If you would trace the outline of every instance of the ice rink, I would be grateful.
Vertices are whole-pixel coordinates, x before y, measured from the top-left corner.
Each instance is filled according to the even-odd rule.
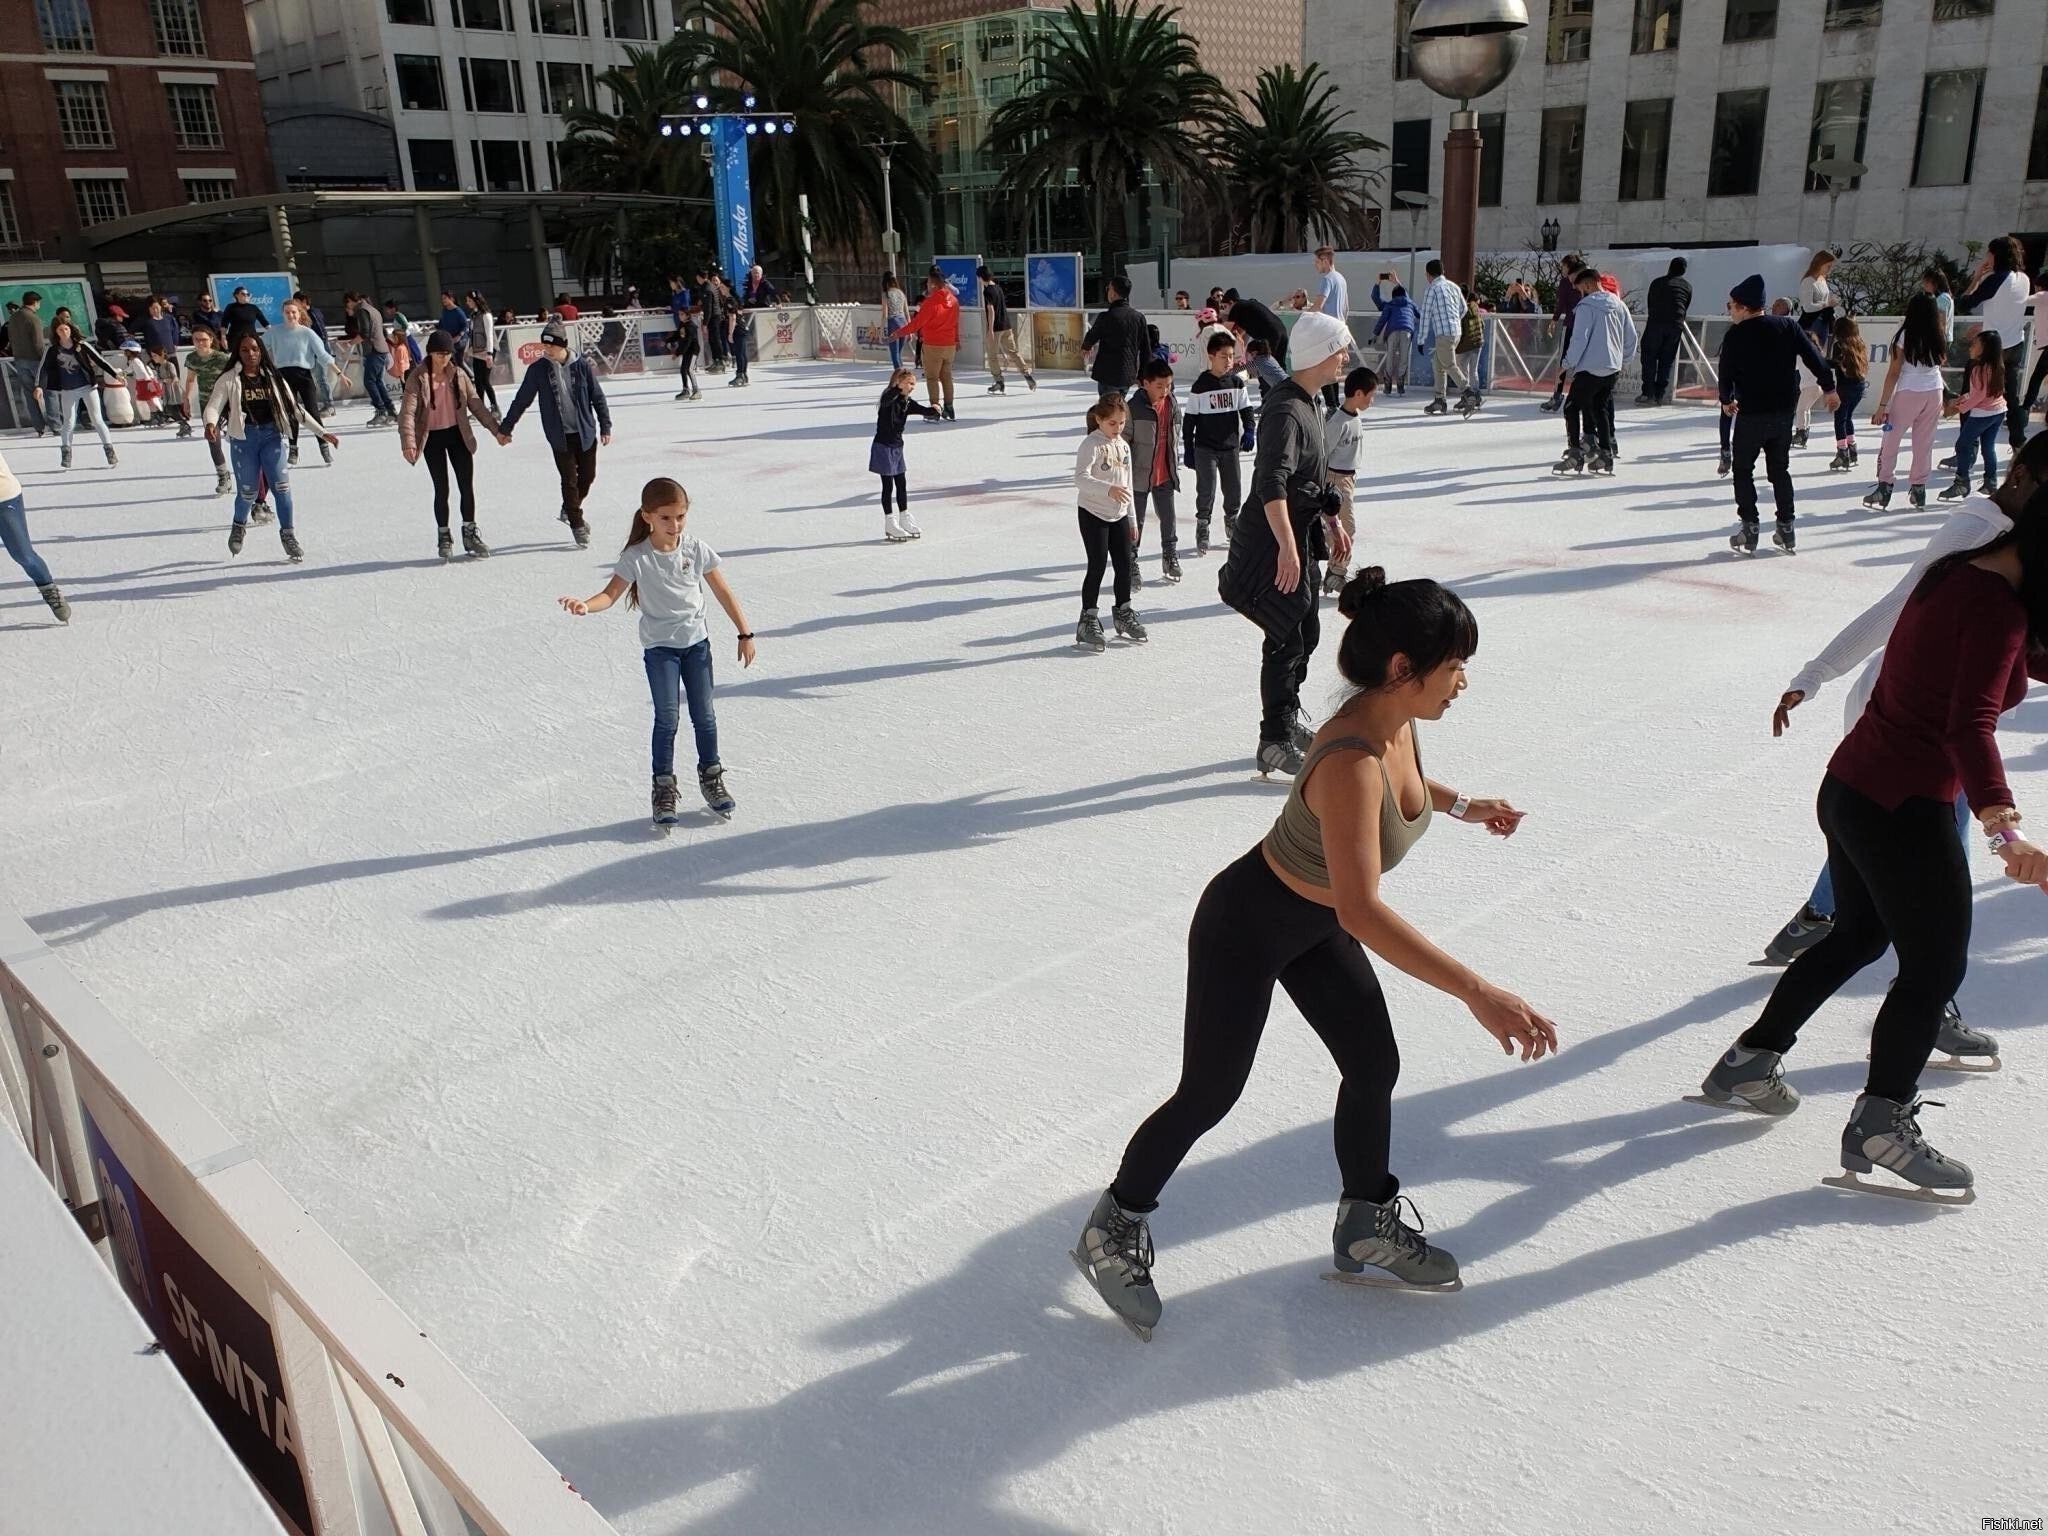
[[[1941,513],[1869,515],[1820,440],[1798,459],[1802,553],[1738,560],[1708,412],[1623,410],[1616,480],[1554,480],[1563,428],[1529,401],[1497,400],[1475,421],[1421,418],[1418,393],[1374,409],[1358,486],[1362,550],[1396,577],[1435,575],[1471,602],[1483,631],[1467,694],[1422,744],[1432,776],[1531,813],[1510,843],[1442,821],[1385,887],[1397,911],[1560,1023],[1559,1059],[1511,1065],[1459,1006],[1381,965],[1404,1050],[1394,1169],[1466,1276],[1462,1295],[1403,1295],[1328,1285],[1335,1069],[1282,995],[1244,1102],[1190,1159],[1153,1220],[1165,1321],[1148,1347],[1115,1324],[1065,1254],[1132,1129],[1176,1081],[1187,923],[1206,880],[1265,833],[1285,790],[1255,779],[1258,632],[1217,602],[1214,555],[1165,587],[1147,535],[1144,648],[1072,649],[1080,557],[1070,472],[1091,387],[1072,379],[990,400],[968,376],[957,425],[908,427],[916,544],[884,545],[866,456],[882,369],[809,364],[676,404],[670,380],[618,381],[583,553],[565,537],[537,416],[478,465],[488,562],[435,561],[427,475],[345,406],[337,465],[294,474],[305,565],[287,566],[268,527],[231,563],[204,443],[130,429],[110,470],[88,437],[62,476],[54,440],[8,439],[38,545],[76,608],[61,630],[11,563],[0,567],[0,892],[624,1533],[1963,1532],[1985,1517],[2048,1515],[2042,1456],[2045,898],[1971,851],[1980,894],[1964,1014],[2003,1040],[2003,1073],[1927,1076],[1927,1135],[1978,1171],[1978,1203],[1952,1212],[1826,1190],[1889,961],[1817,1017],[1787,1066],[1807,1105],[1788,1122],[1717,1114],[1683,1102],[1779,974],[1750,966],[1817,872],[1813,797],[1842,727],[1839,683],[1772,740],[1769,711],[1799,664],[1899,576]],[[676,476],[760,634],[760,663],[743,676],[715,615],[719,728],[738,817],[648,831],[648,698],[630,614],[571,619],[553,600],[599,589],[645,477]],[[2001,731],[2020,805],[2048,813],[2048,701],[2036,692]],[[1337,699],[1332,605],[1308,702]]]

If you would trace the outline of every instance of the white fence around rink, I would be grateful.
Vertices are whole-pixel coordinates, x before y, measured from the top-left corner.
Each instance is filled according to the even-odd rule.
[[[122,1286],[288,1530],[313,1536],[608,1536],[612,1529],[277,1182],[108,1012],[13,912],[0,912],[0,997],[7,1025],[0,1044],[0,1127],[18,1133],[56,1192],[94,1238]]]

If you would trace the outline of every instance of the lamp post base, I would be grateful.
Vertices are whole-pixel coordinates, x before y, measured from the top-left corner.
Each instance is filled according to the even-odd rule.
[[[1482,140],[1476,113],[1462,109],[1453,113],[1444,146],[1444,192],[1441,210],[1440,252],[1447,278],[1467,287],[1473,283],[1476,261],[1476,233]]]

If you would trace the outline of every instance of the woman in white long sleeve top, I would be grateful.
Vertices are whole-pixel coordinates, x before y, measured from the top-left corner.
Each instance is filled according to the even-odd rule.
[[[1149,638],[1131,606],[1135,567],[1130,448],[1122,436],[1129,410],[1122,396],[1114,391],[1103,394],[1087,414],[1088,434],[1077,451],[1074,478],[1079,505],[1078,522],[1087,562],[1081,595],[1082,609],[1075,642],[1078,647],[1099,652],[1106,649],[1106,639],[1096,611],[1105,564],[1115,564],[1113,621],[1119,637],[1141,644]]]
[[[1817,348],[1825,355],[1830,343],[1835,307],[1835,299],[1829,281],[1829,275],[1837,258],[1832,251],[1822,248],[1813,257],[1798,289],[1799,323],[1812,337]]]

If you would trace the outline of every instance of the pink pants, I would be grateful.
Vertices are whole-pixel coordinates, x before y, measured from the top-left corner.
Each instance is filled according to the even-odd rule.
[[[1893,481],[1896,462],[1904,436],[1910,431],[1913,442],[1910,484],[1917,487],[1926,485],[1932,466],[1936,432],[1941,418],[1943,397],[1940,391],[1900,390],[1891,399],[1887,424],[1883,430],[1878,458],[1877,479],[1888,484]]]

